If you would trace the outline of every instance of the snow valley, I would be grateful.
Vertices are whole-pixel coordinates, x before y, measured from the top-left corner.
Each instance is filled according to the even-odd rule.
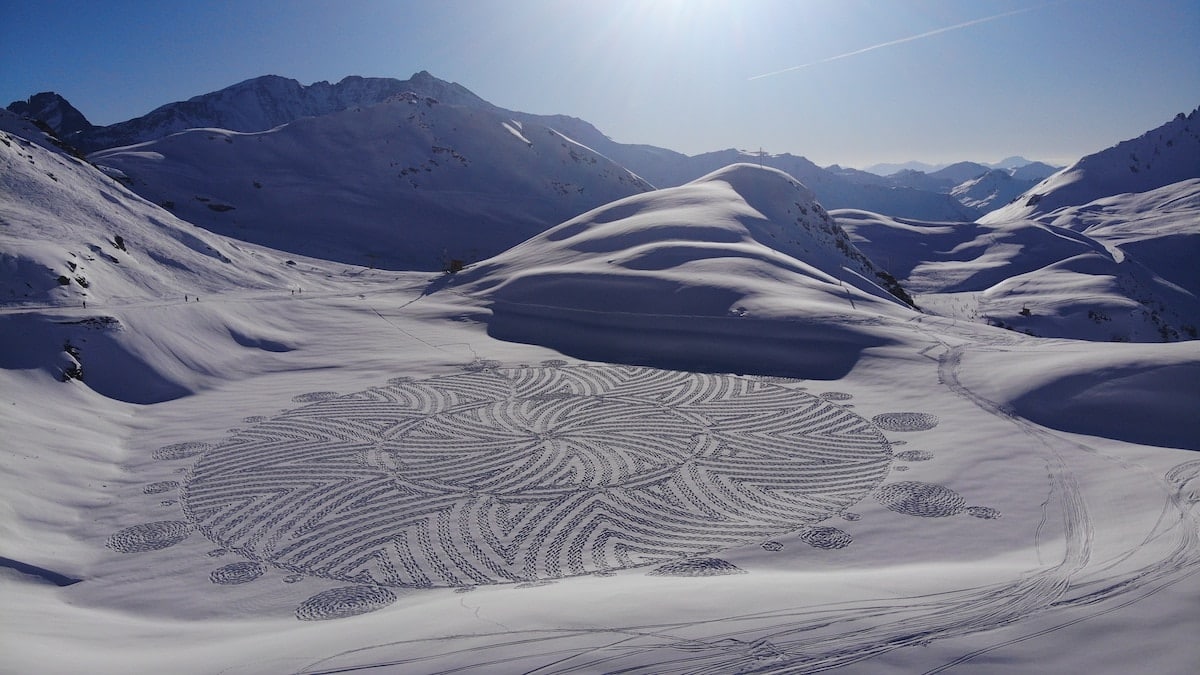
[[[307,86],[271,75],[162,107],[134,120],[97,128],[60,96],[44,92],[0,111],[0,483],[0,665],[15,672],[642,672],[938,672],[955,667],[1004,672],[1190,672],[1199,658],[1200,527],[1200,108],[1061,169],[1024,160],[876,173],[730,149],[690,157],[656,146],[619,144],[582,119],[505,110],[423,71],[406,80],[355,77]]]

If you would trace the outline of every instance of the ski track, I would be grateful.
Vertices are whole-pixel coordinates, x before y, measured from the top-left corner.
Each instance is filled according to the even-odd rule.
[[[812,673],[858,663],[897,649],[983,632],[1069,608],[1084,611],[1046,627],[987,645],[927,671],[930,675],[965,663],[978,656],[1121,609],[1200,572],[1200,521],[1193,509],[1198,497],[1184,493],[1188,483],[1200,476],[1200,459],[1179,465],[1160,478],[1164,500],[1163,511],[1150,533],[1122,554],[1100,561],[1092,560],[1095,525],[1070,463],[1081,452],[1117,463],[1123,470],[1149,473],[1144,469],[1060,436],[1019,417],[962,384],[959,375],[964,357],[971,350],[999,350],[1019,340],[971,331],[973,340],[953,347],[925,327],[926,323],[951,332],[962,332],[957,321],[919,316],[911,325],[932,340],[924,355],[937,363],[938,380],[954,394],[1015,426],[1043,456],[1048,470],[1049,487],[1037,536],[1040,540],[1050,504],[1056,504],[1062,517],[1064,550],[1060,561],[1009,582],[917,597],[836,604],[713,618],[701,621],[582,630],[573,629],[517,631],[394,642],[351,650],[316,661],[300,672],[315,674],[390,669],[445,673],[478,672],[519,667],[531,673],[751,673]],[[1172,541],[1163,558],[1137,569],[1121,570],[1121,565],[1146,545]],[[383,653],[411,655],[382,659]],[[590,642],[595,646],[580,650],[579,642]],[[458,646],[464,642],[483,642],[474,646]],[[1085,574],[1096,578],[1076,583]]]

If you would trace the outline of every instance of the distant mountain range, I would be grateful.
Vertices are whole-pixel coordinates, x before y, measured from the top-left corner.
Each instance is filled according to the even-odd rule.
[[[248,133],[267,131],[302,118],[323,116],[351,108],[368,108],[406,91],[448,106],[458,106],[501,117],[511,121],[548,127],[639,175],[656,188],[679,186],[731,163],[749,161],[787,172],[811,188],[828,208],[862,208],[889,215],[932,220],[971,220],[1009,198],[1011,189],[1029,187],[1019,183],[984,200],[975,195],[968,201],[956,199],[951,193],[958,184],[987,172],[988,166],[963,162],[931,176],[909,172],[901,176],[882,180],[871,174],[833,167],[824,170],[803,157],[787,154],[761,156],[729,148],[692,157],[656,146],[616,143],[586,121],[562,115],[536,115],[497,108],[458,84],[445,82],[422,70],[408,79],[348,77],[336,83],[319,82],[306,86],[294,80],[271,75],[254,78],[214,92],[162,106],[141,117],[103,127],[93,126],[61,96],[47,92],[9,106],[12,111],[45,121],[65,141],[85,151],[90,152],[154,141],[188,129],[209,128]],[[1038,180],[1054,169],[1044,166]]]
[[[901,163],[879,163],[866,167],[863,171],[885,177],[904,171],[915,171],[923,173],[934,173],[956,164],[931,164],[918,161],[910,161]],[[959,162],[958,164],[969,164],[981,166],[985,169],[999,169],[1011,171],[1032,164],[1043,164],[1020,156],[1011,156],[994,163]]]
[[[458,260],[468,265],[459,287],[498,303],[571,308],[571,287],[587,285],[586,297],[628,305],[605,308],[632,320],[611,336],[632,341],[638,324],[632,303],[684,302],[698,285],[715,288],[704,301],[729,300],[694,309],[720,325],[728,311],[761,312],[797,288],[795,316],[811,312],[843,286],[857,289],[852,302],[882,313],[903,312],[908,293],[928,312],[1050,336],[1137,341],[1191,339],[1200,324],[1200,281],[1193,262],[1200,256],[1200,137],[1196,111],[1060,170],[974,223],[954,212],[987,210],[1030,182],[1005,169],[988,169],[954,185],[981,167],[963,162],[928,174],[908,170],[887,178],[839,167],[823,169],[794,154],[763,157],[730,149],[691,157],[656,147],[616,144],[582,119],[504,111],[458,87],[419,72],[403,91],[377,102],[295,119],[258,132],[192,127],[164,137],[94,152],[86,162],[66,151],[49,123],[75,119],[60,96],[35,97],[25,104],[46,116],[36,124],[12,112],[0,115],[9,170],[0,182],[0,220],[13,225],[0,235],[0,262],[9,273],[0,291],[9,302],[42,303],[153,297],[223,287],[265,288],[288,283],[296,271],[288,254],[390,269],[438,269]],[[264,78],[188,105],[264,123],[355,98],[331,89],[312,101],[281,78]],[[371,99],[395,85],[350,78],[356,90]],[[891,215],[906,210],[938,213],[925,219]],[[702,179],[661,188],[712,166]],[[161,124],[134,120],[124,128],[161,129]],[[827,204],[858,206],[831,211],[834,221],[821,217]],[[265,94],[290,91],[287,106]],[[438,91],[449,103],[410,90]],[[538,322],[523,314],[523,331]],[[156,116],[175,116],[167,105]]]

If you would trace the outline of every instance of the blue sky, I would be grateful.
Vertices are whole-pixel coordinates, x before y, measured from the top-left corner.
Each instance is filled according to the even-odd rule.
[[[819,163],[858,166],[887,161],[994,161],[1012,153],[1064,163],[1142,133],[1200,105],[1200,3],[1195,0],[1065,0],[1047,3],[1030,0],[742,0],[738,1],[508,0],[213,2],[29,1],[0,0],[0,105],[49,89],[63,94],[95,123],[111,123],[144,114],[158,105],[207,92],[262,74],[279,74],[307,83],[355,75],[407,78],[420,69],[463,85],[499,106],[537,113],[563,113],[586,119],[617,141],[658,145],[691,154],[732,147],[802,154]]]

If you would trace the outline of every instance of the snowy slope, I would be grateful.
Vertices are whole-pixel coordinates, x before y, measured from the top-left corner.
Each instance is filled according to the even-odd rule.
[[[217,295],[288,300],[297,292],[343,292],[376,279],[376,274],[306,258],[290,257],[205,231],[140,198],[95,167],[58,149],[40,129],[6,111],[0,111],[0,326],[6,347],[0,364],[31,377],[82,379],[86,387],[112,400],[147,403],[186,396],[210,381],[248,371],[247,360],[265,364],[264,356],[292,352],[305,342],[292,330],[282,330],[278,314],[236,303],[222,311],[206,303]]]
[[[705,370],[727,368],[749,351],[778,349],[763,343],[786,345],[775,367],[814,370],[810,353],[798,347],[807,339],[831,345],[841,340],[847,350],[857,351],[874,340],[865,332],[832,324],[819,329],[803,323],[832,314],[852,323],[881,315],[903,317],[912,311],[882,287],[889,285],[870,260],[855,248],[803,185],[778,170],[737,163],[685,185],[624,199],[583,214],[469,269],[454,281],[456,287],[492,302],[492,334],[612,361],[659,360]],[[827,350],[822,358],[832,373],[846,366]],[[762,334],[751,340],[749,325],[762,325]],[[548,332],[547,321],[561,327]],[[713,352],[726,354],[713,361]]]
[[[119,297],[126,300],[174,297],[231,288],[287,287],[287,272],[272,268],[232,242],[203,231],[129,192],[125,187],[92,166],[61,151],[37,128],[5,111],[0,112],[0,155],[4,168],[0,180],[0,256],[5,274],[0,275],[0,305],[29,304],[78,305],[87,300],[100,304]]]
[[[1114,247],[1136,258],[1163,278],[1178,285],[1196,297],[1200,297],[1200,242],[1200,179],[1191,179],[1141,193],[1125,194],[1099,199],[1081,206],[1060,209],[1039,219],[1048,224],[1080,232],[1108,246]]]
[[[860,211],[838,211],[833,214],[858,246],[914,293],[917,304],[934,313],[975,321],[984,321],[1041,336],[1110,341],[1159,341],[1195,338],[1196,327],[1200,325],[1200,303],[1195,295],[1168,281],[1134,257],[1072,229],[1030,221],[946,224],[894,219]]]
[[[1125,193],[1139,193],[1181,181],[1200,177],[1200,107],[1185,116],[1182,112],[1173,120],[1134,139],[1124,141],[1110,148],[1088,156],[1040,182],[1011,204],[984,215],[980,222],[996,223],[1040,216],[1064,207],[1082,205],[1097,199]]]
[[[132,188],[155,203],[168,205],[176,214],[209,230],[281,249],[340,261],[405,269],[438,269],[449,259],[475,260],[492,255],[550,226],[603,203],[650,189],[648,184],[597,153],[542,125],[524,124],[487,109],[444,103],[408,92],[377,105],[299,120],[266,132],[246,134],[214,129],[192,130],[136,146],[99,152],[91,156],[98,164],[117,168],[130,177]]]

